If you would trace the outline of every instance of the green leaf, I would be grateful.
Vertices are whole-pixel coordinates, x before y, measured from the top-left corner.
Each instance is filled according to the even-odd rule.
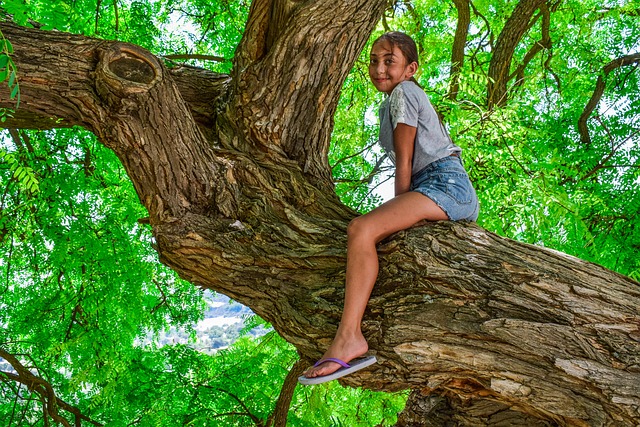
[[[11,55],[15,52],[14,51],[13,47],[10,41],[6,39],[4,39],[5,45],[3,49],[5,51],[10,55]]]
[[[10,97],[12,99],[17,99],[19,103],[19,93],[20,93],[18,84],[16,84],[13,88],[11,92]]]

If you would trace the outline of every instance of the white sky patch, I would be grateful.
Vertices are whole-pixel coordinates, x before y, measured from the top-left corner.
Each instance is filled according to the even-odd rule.
[[[158,25],[159,27],[163,27],[168,32],[170,37],[175,37],[183,42],[188,50],[193,50],[197,44],[193,37],[200,37],[200,28],[193,23],[190,19],[181,12],[177,11],[173,11],[169,16],[170,22],[167,24]]]
[[[3,149],[9,151],[13,151],[16,149],[15,145],[10,137],[9,131],[5,129],[1,129],[3,130],[0,130],[0,149]]]
[[[196,331],[205,331],[213,327],[220,327],[233,324],[242,323],[243,319],[239,317],[216,317],[212,318],[209,318],[199,321],[195,327]]]
[[[395,180],[392,176],[394,171],[390,171],[379,175],[379,178],[382,183],[376,187],[376,189],[374,193],[382,198],[382,203],[383,203],[391,199],[395,196]]]
[[[395,168],[392,168],[379,174],[371,185],[371,187],[375,187],[373,194],[381,197],[383,203],[391,199],[395,196],[395,189],[393,176]],[[377,106],[372,106],[366,110],[364,120],[366,126],[378,126],[379,119]],[[383,150],[379,143],[374,146],[373,151],[378,155],[383,155]],[[370,161],[372,159],[366,159]]]

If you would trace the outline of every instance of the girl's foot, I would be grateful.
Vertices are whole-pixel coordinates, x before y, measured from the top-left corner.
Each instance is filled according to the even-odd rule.
[[[352,360],[365,354],[368,350],[368,345],[366,340],[363,335],[360,333],[354,337],[348,338],[336,335],[333,342],[323,356],[322,359],[331,358],[336,358],[348,363]],[[335,362],[329,361],[322,363],[316,367],[312,367],[305,371],[304,376],[310,378],[329,375],[341,368],[341,365]]]

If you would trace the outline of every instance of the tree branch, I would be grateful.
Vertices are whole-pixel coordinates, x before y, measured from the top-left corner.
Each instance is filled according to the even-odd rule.
[[[526,54],[522,62],[508,78],[510,80],[515,78],[519,85],[524,79],[524,71],[527,67],[532,59],[541,51],[544,49],[551,49],[552,44],[549,29],[551,20],[550,11],[546,4],[542,4],[540,8],[542,17],[542,24],[541,29],[542,35],[542,39],[534,43],[533,45]]]
[[[465,50],[470,22],[470,0],[453,0],[458,12],[457,26],[452,49],[452,54],[450,74],[451,79],[449,93],[447,96],[450,100],[456,100],[458,94],[459,88],[460,72],[463,66],[464,60]]]
[[[228,60],[223,57],[213,55],[195,54],[170,54],[161,56],[166,59],[173,60],[200,60],[207,61],[224,62]]]
[[[512,59],[516,48],[523,36],[529,28],[531,18],[534,12],[543,4],[545,0],[520,0],[520,1],[505,24],[497,40],[493,54],[490,63],[488,74],[488,86],[487,90],[488,96],[487,108],[491,109],[495,106],[501,106],[506,104],[507,98],[507,84],[509,80],[510,70]]]
[[[114,13],[115,19],[115,32],[118,33],[119,31],[119,15],[118,0],[113,0]]]
[[[46,424],[48,422],[47,416],[66,427],[71,427],[68,420],[59,414],[58,408],[61,408],[74,416],[76,426],[80,425],[80,421],[86,421],[95,426],[102,426],[104,425],[82,414],[79,409],[65,402],[56,396],[52,386],[49,382],[33,374],[12,354],[1,348],[0,349],[0,357],[5,360],[15,369],[16,373],[0,371],[1,374],[8,380],[20,383],[26,385],[29,390],[36,393],[43,403],[43,410]],[[1,375],[0,380],[4,380]]]
[[[603,94],[606,87],[606,79],[611,72],[619,68],[630,65],[640,63],[640,53],[634,53],[636,54],[627,55],[614,59],[604,66],[599,74],[594,91],[590,99],[587,103],[578,121],[578,129],[582,143],[588,146],[592,143],[587,124],[589,118],[597,106]]]
[[[234,65],[235,78],[239,77],[240,73],[252,64],[260,60],[267,53],[267,37],[270,21],[270,14],[272,6],[274,0],[253,0],[251,3],[247,24],[241,40],[239,44],[233,61]]]
[[[100,9],[102,1],[103,0],[97,0],[96,4],[95,17],[95,26],[94,30],[95,34],[98,34],[99,32],[99,23]]]
[[[477,64],[481,67],[479,72],[486,74],[484,68],[478,59],[478,52],[487,48],[493,51],[494,49],[494,35],[491,30],[491,26],[488,20],[477,8],[471,0],[469,3],[473,11],[475,16],[479,17],[484,23],[486,27],[486,31],[484,33],[481,40],[476,43],[476,46],[472,53],[469,55],[471,66],[472,72],[477,72],[476,65]],[[489,41],[485,41],[488,37]]]
[[[239,397],[227,390],[219,388],[215,390],[226,394],[235,400],[241,407],[245,412],[240,414],[247,416],[253,421],[256,426],[262,426],[262,420],[257,417],[257,416],[253,414],[243,401]],[[222,416],[227,414],[218,414],[218,416]]]
[[[579,179],[583,181],[588,179],[593,176],[599,171],[606,168],[607,164],[620,148],[634,137],[640,133],[639,129],[624,139],[616,145],[611,147],[611,151],[603,158],[588,172]]]
[[[273,412],[269,417],[266,423],[266,427],[286,427],[287,417],[294,392],[297,385],[297,378],[304,372],[305,368],[309,363],[305,360],[299,359],[294,364],[287,375],[282,386],[276,405]]]
[[[634,17],[636,17],[640,16],[640,8],[634,8],[636,9],[621,7],[615,8],[605,7],[601,9],[605,11],[600,14],[604,16],[607,13],[614,11],[622,15]]]
[[[221,215],[234,216],[237,208],[234,198],[222,181],[224,174],[215,173],[229,166],[229,161],[216,157],[210,142],[196,123],[176,85],[167,70],[157,58],[137,46],[116,42],[106,42],[75,35],[22,28],[2,22],[0,26],[10,34],[22,72],[23,104],[15,118],[39,116],[50,124],[79,125],[91,130],[103,144],[112,149],[119,157],[136,187],[140,199],[150,212],[152,223],[178,217],[187,209],[225,213]],[[42,66],[41,59],[55,54],[56,72],[50,72],[51,68]],[[177,77],[192,75],[191,68],[186,67],[174,72]],[[208,99],[203,115],[215,109],[212,100]],[[225,84],[216,78],[209,86],[224,88]],[[193,79],[190,85],[200,83],[203,79]],[[3,126],[13,127],[15,123],[7,122]],[[185,86],[193,93],[195,86]],[[165,159],[158,166],[157,159]]]
[[[97,64],[96,59],[98,50],[116,43],[65,33],[24,28],[2,20],[0,28],[15,47],[15,60],[19,67],[22,105],[1,127],[10,128],[47,129],[80,126],[90,129],[94,126],[87,115],[89,106],[94,102],[95,83],[91,75]],[[166,71],[172,77],[195,120],[203,128],[212,128],[215,114],[215,101],[227,92],[230,79],[228,75],[220,74],[189,66],[179,66]],[[6,85],[0,85],[0,108],[13,108]],[[46,72],[41,61],[54,56],[59,63],[55,73]]]

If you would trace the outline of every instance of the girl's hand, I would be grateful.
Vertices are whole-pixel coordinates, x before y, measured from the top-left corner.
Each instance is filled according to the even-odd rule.
[[[398,123],[393,134],[395,156],[396,158],[395,185],[395,196],[408,192],[410,188],[411,181],[414,146],[417,128],[403,123]]]

